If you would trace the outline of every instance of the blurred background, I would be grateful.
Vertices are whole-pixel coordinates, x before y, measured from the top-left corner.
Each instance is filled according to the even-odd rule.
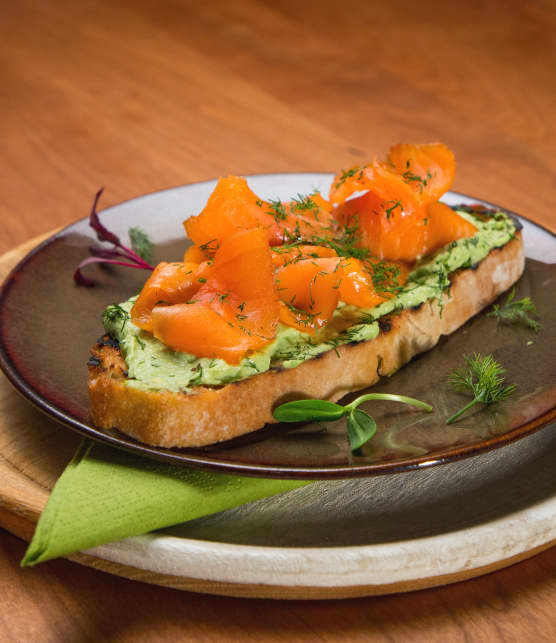
[[[385,3],[352,0],[348,3],[307,0],[248,0],[203,2],[182,0],[21,0],[3,5],[1,21],[0,120],[2,157],[0,218],[9,221],[0,239],[0,251],[86,215],[95,190],[106,185],[102,208],[143,193],[223,175],[289,171],[334,171],[383,155],[393,143],[443,141],[454,150],[458,164],[454,189],[489,200],[555,227],[556,113],[556,12],[554,2],[507,0],[457,2],[393,0]]]

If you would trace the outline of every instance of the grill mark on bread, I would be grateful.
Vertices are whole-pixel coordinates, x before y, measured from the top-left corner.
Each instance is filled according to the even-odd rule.
[[[392,320],[389,315],[388,316],[382,317],[377,320],[379,326],[380,332],[385,334],[390,332],[393,326]]]

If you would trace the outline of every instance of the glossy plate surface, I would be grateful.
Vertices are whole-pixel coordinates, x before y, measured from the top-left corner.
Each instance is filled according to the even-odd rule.
[[[372,391],[401,393],[431,402],[436,413],[424,414],[399,404],[377,403],[367,408],[377,420],[379,432],[357,457],[349,452],[342,421],[323,427],[270,426],[233,441],[202,449],[165,449],[145,446],[114,430],[98,429],[89,422],[85,366],[90,348],[102,331],[100,316],[106,305],[125,300],[141,286],[148,273],[127,269],[87,268],[99,285],[92,289],[75,287],[72,280],[73,269],[87,254],[87,246],[94,240],[85,218],[53,236],[26,257],[5,281],[0,298],[0,365],[17,389],[38,407],[66,425],[93,439],[177,464],[250,475],[305,478],[336,478],[399,472],[447,462],[505,445],[548,424],[556,415],[556,321],[552,313],[556,274],[556,237],[523,218],[527,268],[517,287],[516,297],[531,296],[536,303],[545,329],[539,334],[521,327],[502,327],[482,312],[451,336],[442,338],[436,348],[418,357],[392,377],[381,381]],[[155,261],[180,259],[188,243],[182,228],[183,219],[200,211],[216,182],[212,181],[146,195],[105,210],[100,216],[109,228],[125,239],[129,226],[141,226],[156,243]],[[444,419],[467,401],[449,390],[446,379],[452,369],[461,365],[463,356],[474,352],[491,353],[508,369],[508,381],[518,385],[517,393],[504,404],[471,413],[455,425],[446,426]],[[332,176],[328,174],[280,174],[249,177],[250,186],[263,198],[287,198],[319,188],[326,193]],[[451,192],[443,199],[449,203],[477,203],[477,199]]]

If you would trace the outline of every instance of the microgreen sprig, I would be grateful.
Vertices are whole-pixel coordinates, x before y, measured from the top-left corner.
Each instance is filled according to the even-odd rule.
[[[281,422],[313,422],[334,421],[347,416],[347,432],[351,450],[353,451],[359,448],[372,438],[376,432],[377,426],[375,421],[368,413],[358,408],[361,403],[372,400],[384,400],[405,403],[429,412],[433,410],[432,406],[419,400],[402,395],[375,393],[361,395],[349,404],[344,406],[324,400],[314,399],[306,399],[284,403],[276,408],[273,414],[275,419]]]
[[[498,322],[509,324],[514,323],[524,325],[530,328],[536,332],[539,332],[543,326],[529,315],[537,316],[536,306],[529,297],[514,301],[515,295],[515,286],[509,295],[505,304],[501,305],[494,305],[492,311],[487,314],[487,317],[494,317]]]
[[[464,356],[467,366],[453,371],[449,379],[449,383],[456,392],[471,393],[474,397],[471,401],[447,420],[448,424],[454,422],[469,409],[477,403],[488,405],[504,400],[515,391],[516,385],[504,386],[504,377],[506,370],[490,355],[483,357],[479,352],[472,357]]]
[[[94,245],[89,247],[89,252],[91,256],[79,263],[74,273],[74,280],[77,285],[90,287],[94,285],[94,281],[84,276],[81,269],[87,265],[94,263],[117,265],[139,269],[154,270],[154,266],[150,265],[153,245],[146,233],[139,228],[135,227],[128,229],[132,248],[123,245],[119,237],[107,229],[101,222],[96,209],[104,188],[101,188],[95,195],[89,218],[89,225],[94,230],[99,241],[113,244],[112,249]]]

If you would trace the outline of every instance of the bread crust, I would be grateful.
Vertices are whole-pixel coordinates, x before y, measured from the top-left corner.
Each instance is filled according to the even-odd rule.
[[[380,334],[373,340],[341,346],[309,360],[292,369],[274,369],[250,378],[216,388],[198,387],[191,393],[140,390],[125,385],[126,365],[118,348],[109,344],[98,344],[92,350],[88,381],[92,422],[103,429],[114,427],[140,441],[154,446],[171,447],[199,447],[230,439],[255,430],[273,421],[272,410],[277,404],[294,399],[315,398],[337,401],[348,393],[374,385],[383,375],[392,374],[416,355],[435,346],[441,335],[449,335],[493,301],[520,278],[525,262],[522,237],[518,231],[515,238],[502,247],[494,250],[475,268],[460,269],[450,275],[451,287],[443,296],[442,317],[437,299],[430,300],[417,307],[382,319]]]

